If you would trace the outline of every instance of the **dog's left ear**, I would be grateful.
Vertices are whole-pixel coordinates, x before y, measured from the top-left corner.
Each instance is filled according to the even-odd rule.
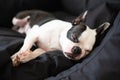
[[[87,11],[83,12],[85,13],[80,14],[77,18],[72,21],[72,24],[75,25],[79,24],[80,22],[84,22],[87,14],[89,12]]]
[[[109,28],[110,24],[109,22],[106,22],[102,24],[96,29],[97,34],[103,34],[105,30],[107,30]]]

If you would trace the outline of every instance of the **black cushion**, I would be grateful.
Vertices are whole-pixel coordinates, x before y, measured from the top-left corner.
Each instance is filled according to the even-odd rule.
[[[120,9],[119,4],[120,6],[120,1],[118,0],[113,0],[115,1],[111,0],[96,0],[98,1],[94,0],[62,0],[62,4],[64,8],[64,10],[70,12],[71,14],[78,15],[84,11],[87,10],[92,10],[99,7],[100,6],[104,4],[106,4],[110,6],[111,8],[115,10],[115,9],[119,10]]]
[[[0,26],[3,27],[1,26],[7,27],[11,27],[12,26],[12,22],[11,21],[14,16],[19,12],[23,10],[36,9],[40,9],[48,11],[53,11],[57,9],[60,9],[59,4],[59,0],[14,0],[10,1],[6,0],[0,0]]]
[[[111,24],[110,28],[104,36],[102,36],[102,40],[101,40],[97,42],[101,44],[98,44],[91,53],[91,54],[84,58],[83,60],[76,62],[66,59],[63,54],[60,53],[63,53],[59,51],[57,52],[53,52],[50,55],[48,51],[48,53],[41,56],[36,59],[24,64],[17,68],[13,68],[11,63],[10,56],[17,51],[18,51],[21,46],[22,46],[24,37],[17,33],[12,31],[13,30],[0,29],[0,60],[1,58],[0,65],[0,80],[43,80],[43,78],[48,78],[45,80],[119,80],[120,78],[120,53],[120,49],[119,51],[120,45],[119,46],[120,38],[120,23],[119,25],[120,19],[120,13],[118,13],[120,9],[120,0],[61,0],[62,1],[61,3],[63,7],[64,11],[61,9],[55,10],[54,13],[55,16],[61,19],[70,21],[81,13],[85,11],[87,9],[89,10],[85,23],[91,27],[92,28],[94,28],[106,21],[110,22]],[[48,8],[45,6],[41,7],[38,2],[39,1],[35,0],[32,2],[27,0],[15,1],[9,3],[5,0],[4,0],[5,2],[1,1],[1,5],[3,4],[11,6],[9,8],[7,7],[1,6],[0,8],[4,11],[0,13],[0,21],[0,25],[5,25],[1,27],[9,26],[12,18],[16,13],[17,12],[26,9],[34,9],[32,8],[40,9],[44,9],[49,11],[55,9],[59,8],[57,7],[48,7]],[[47,1],[51,4],[50,5],[54,4],[54,3]],[[58,5],[57,5],[55,0],[55,5],[56,6],[60,6]],[[37,2],[38,4],[32,4]],[[15,3],[18,2],[17,4]]]

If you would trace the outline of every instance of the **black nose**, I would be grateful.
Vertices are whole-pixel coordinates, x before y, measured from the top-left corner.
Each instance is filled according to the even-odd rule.
[[[77,46],[74,46],[71,51],[72,51],[73,54],[78,55],[81,53],[81,48]]]

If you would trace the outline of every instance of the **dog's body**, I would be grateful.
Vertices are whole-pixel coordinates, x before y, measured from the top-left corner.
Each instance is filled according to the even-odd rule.
[[[65,56],[70,59],[78,60],[86,56],[92,49],[95,43],[97,33],[98,33],[102,32],[108,28],[109,24],[107,22],[103,24],[97,29],[91,29],[86,25],[84,24],[84,20],[87,13],[87,11],[83,14],[76,18],[73,22],[73,23],[68,22],[56,19],[53,19],[49,20],[43,24],[41,25],[39,25],[39,21],[42,19],[47,19],[44,17],[49,16],[50,16],[49,13],[43,12],[37,13],[34,11],[25,11],[18,14],[18,17],[13,18],[13,24],[18,26],[21,28],[17,30],[17,31],[21,33],[26,33],[26,37],[24,41],[24,43],[21,49],[15,54],[11,57],[13,62],[13,66],[14,64],[15,66],[20,62],[24,63],[30,60],[35,58],[41,54],[42,54],[47,51],[56,50],[62,50]],[[34,43],[38,43],[37,44],[39,48],[34,51],[30,51],[31,48]],[[37,15],[35,14],[39,14],[39,16],[35,18],[35,19],[35,20],[32,19],[33,15]],[[44,15],[45,13],[45,16],[38,20],[37,21],[36,18],[38,18],[42,15]],[[24,12],[24,17],[23,15]],[[22,18],[21,16],[22,14]]]

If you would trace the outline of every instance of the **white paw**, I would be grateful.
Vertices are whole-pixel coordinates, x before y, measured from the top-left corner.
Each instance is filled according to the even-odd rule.
[[[13,66],[18,66],[20,63],[20,56],[21,52],[20,51],[11,56],[11,58]]]
[[[28,53],[28,51],[25,52],[19,51],[18,52],[11,56],[12,62],[12,63],[14,67],[20,65],[18,64],[27,62],[25,58],[27,57],[25,56],[29,56],[27,55],[31,53]],[[30,51],[29,50],[29,52],[30,52]]]
[[[33,55],[32,51],[27,51],[25,52],[23,53],[25,54],[22,54],[19,56],[20,60],[21,63],[25,63],[33,59]]]

